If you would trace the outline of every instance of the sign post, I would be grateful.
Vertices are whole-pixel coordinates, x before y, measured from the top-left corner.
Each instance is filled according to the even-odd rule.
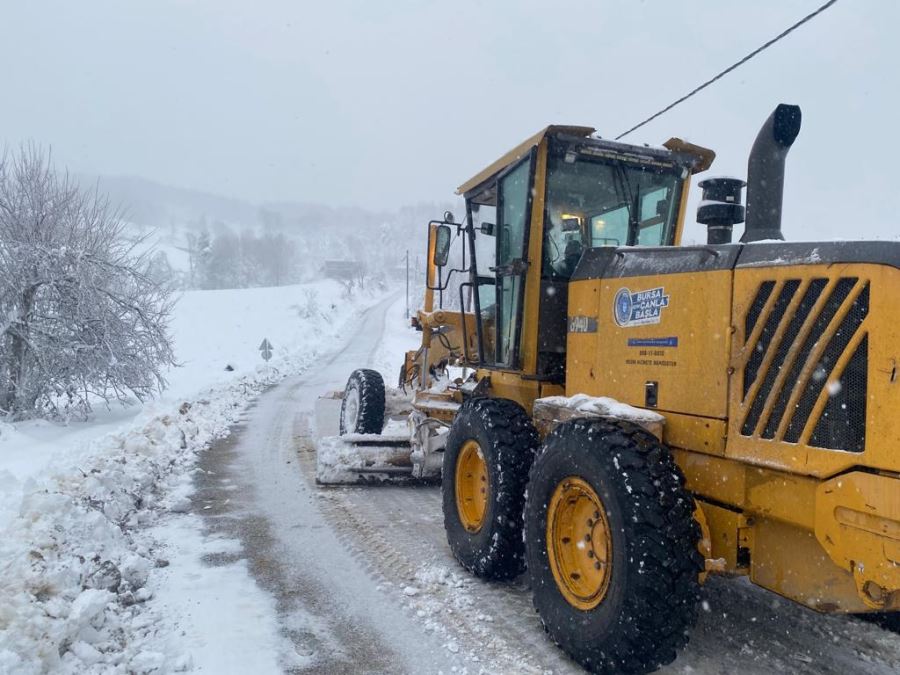
[[[268,366],[268,361],[272,358],[273,346],[270,341],[265,337],[262,342],[258,348],[260,352],[262,357]]]

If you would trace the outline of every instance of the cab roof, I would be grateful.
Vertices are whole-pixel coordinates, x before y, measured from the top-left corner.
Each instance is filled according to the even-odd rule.
[[[456,194],[463,195],[470,192],[525,156],[547,136],[559,134],[576,137],[586,138],[595,133],[596,128],[585,126],[561,125],[549,125],[512,149],[457,188]],[[698,173],[709,168],[715,157],[715,152],[707,148],[689,143],[677,138],[671,138],[662,145],[670,151],[690,155],[695,158],[692,169],[692,173]],[[625,147],[626,144],[616,143]]]
[[[457,188],[456,194],[463,195],[500,172],[526,155],[548,135],[554,133],[563,133],[574,136],[587,137],[596,131],[593,127],[560,125],[549,125],[524,141],[509,151],[487,167]]]

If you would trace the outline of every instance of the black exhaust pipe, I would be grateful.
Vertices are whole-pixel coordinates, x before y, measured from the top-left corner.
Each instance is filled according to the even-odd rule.
[[[747,196],[745,230],[740,242],[750,242],[773,239],[784,240],[781,226],[785,161],[789,150],[798,135],[801,124],[801,110],[797,105],[779,104],[760,129],[750,153],[748,164]]]

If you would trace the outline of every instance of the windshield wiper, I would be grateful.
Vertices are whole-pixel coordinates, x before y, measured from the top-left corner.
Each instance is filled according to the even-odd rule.
[[[633,205],[629,208],[630,214],[629,222],[628,245],[632,246],[637,244],[639,236],[640,222],[640,199],[641,187],[639,182],[634,195]]]

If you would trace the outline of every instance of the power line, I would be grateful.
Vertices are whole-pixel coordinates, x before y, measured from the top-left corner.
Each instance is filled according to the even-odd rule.
[[[699,86],[643,121],[617,136],[614,140],[619,140],[667,112],[739,67],[798,28],[835,4],[838,0],[830,0],[800,20],[775,37]]]

